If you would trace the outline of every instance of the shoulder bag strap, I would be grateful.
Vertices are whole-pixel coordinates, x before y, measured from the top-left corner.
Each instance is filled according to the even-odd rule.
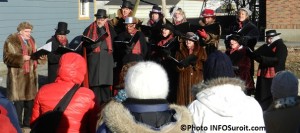
[[[80,88],[79,84],[75,84],[64,96],[59,102],[53,110],[58,110],[63,112],[66,108],[71,100],[76,91]]]

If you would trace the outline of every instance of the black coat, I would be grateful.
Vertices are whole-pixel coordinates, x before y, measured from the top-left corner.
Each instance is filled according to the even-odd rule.
[[[111,85],[113,84],[113,69],[114,65],[113,54],[108,52],[108,48],[105,40],[103,40],[95,44],[89,45],[86,47],[87,55],[88,77],[89,83],[90,88],[92,86]],[[116,34],[111,26],[109,25],[110,35],[112,42]],[[97,32],[99,36],[103,34],[105,31],[104,27],[100,28],[98,26],[97,31]],[[100,52],[93,52],[94,48],[98,47],[96,46],[100,46]],[[87,27],[84,32],[83,34],[86,35],[89,30],[89,27]]]
[[[47,55],[48,61],[48,83],[50,83],[54,82],[57,76],[57,73],[59,61],[62,55],[63,54],[61,54],[55,51],[59,48],[58,47],[62,46],[56,38],[55,35],[50,38],[52,39],[49,39],[46,43],[52,42],[52,51]],[[69,47],[67,43],[66,47]]]
[[[266,72],[268,67],[274,67],[275,69],[275,73],[280,71],[285,70],[285,64],[287,56],[287,48],[282,39],[280,39],[273,42],[269,47],[268,44],[265,44],[260,47],[255,51],[253,52],[260,56],[259,61],[258,59],[259,65],[258,69],[262,70],[261,71],[261,75],[257,77],[257,83],[256,87],[255,96],[256,100],[261,104],[263,110],[266,110],[272,102],[272,96],[270,88],[271,88],[272,80],[274,78],[266,78],[264,77],[264,73]],[[271,50],[275,48],[275,53]]]
[[[133,45],[125,43],[125,41],[129,41],[133,38],[132,37],[127,31],[119,34],[115,41],[117,41],[118,42],[114,43],[114,50],[115,48],[114,57],[115,61],[119,67],[121,65],[129,62],[134,61],[144,60],[147,54],[148,50],[148,45],[147,45],[145,37],[143,33],[139,31],[136,32],[137,35],[138,33],[138,40],[140,43],[141,50],[141,54],[138,55],[134,54],[131,53],[133,46],[137,43],[131,44]],[[123,41],[124,43],[121,42]]]

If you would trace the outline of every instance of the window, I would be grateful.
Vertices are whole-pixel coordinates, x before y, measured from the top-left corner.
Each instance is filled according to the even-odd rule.
[[[79,9],[80,7],[79,12],[79,18],[81,19],[85,19],[89,18],[89,0],[79,0]]]

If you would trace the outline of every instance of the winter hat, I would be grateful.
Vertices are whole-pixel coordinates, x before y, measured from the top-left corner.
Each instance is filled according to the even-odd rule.
[[[252,10],[251,12],[248,8],[244,7],[245,8],[240,8],[239,11],[242,10],[246,12],[247,12],[248,16],[251,16],[252,12]]]
[[[242,36],[238,34],[233,34],[228,37],[229,42],[230,40],[234,40],[238,42],[240,46],[241,45],[242,45],[246,44],[243,36]]]
[[[54,30],[56,30],[55,34],[58,35],[65,35],[69,33],[71,31],[69,30],[68,29],[68,24],[65,22],[58,22],[57,28]]]
[[[128,98],[145,99],[166,99],[169,90],[168,87],[169,87],[168,78],[166,72],[163,67],[156,63],[151,61],[147,61],[145,62],[140,62],[133,66],[129,68],[129,69],[125,77],[125,90],[128,97]]]
[[[183,38],[194,41],[195,42],[199,40],[199,35],[198,37],[195,33],[191,32],[187,32],[183,37]]]
[[[204,64],[203,76],[205,81],[216,78],[221,77],[234,77],[235,75],[233,70],[233,66],[231,61],[229,57],[225,54],[220,51],[217,50],[209,55],[205,63]]]
[[[200,14],[204,17],[211,17],[216,16],[214,10],[210,9],[207,9],[203,10],[204,11]]]
[[[161,14],[162,13],[161,9],[162,8],[157,5],[155,5],[151,8],[153,9],[149,12],[152,13],[156,13]]]
[[[298,79],[294,74],[289,71],[279,71],[281,72],[277,72],[276,76],[273,78],[271,88],[271,92],[274,98],[279,98],[292,97],[296,97],[298,94]]]

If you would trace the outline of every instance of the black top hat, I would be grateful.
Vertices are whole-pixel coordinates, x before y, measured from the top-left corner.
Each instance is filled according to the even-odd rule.
[[[68,28],[68,24],[65,22],[58,22],[58,26],[57,26],[55,34],[61,35],[65,35],[69,33],[70,31],[66,28]]]
[[[133,7],[134,5],[129,1],[124,0],[122,4],[121,8],[126,8],[133,9]]]
[[[161,7],[157,6],[159,5],[155,5],[152,7],[152,11],[149,12],[152,13],[163,13],[161,11]]]
[[[281,34],[282,33],[277,33],[276,30],[269,30],[267,31],[266,32],[265,38],[266,37],[273,37]]]
[[[108,17],[106,13],[106,10],[102,9],[98,9],[96,14],[93,15],[97,18],[107,18]]]

